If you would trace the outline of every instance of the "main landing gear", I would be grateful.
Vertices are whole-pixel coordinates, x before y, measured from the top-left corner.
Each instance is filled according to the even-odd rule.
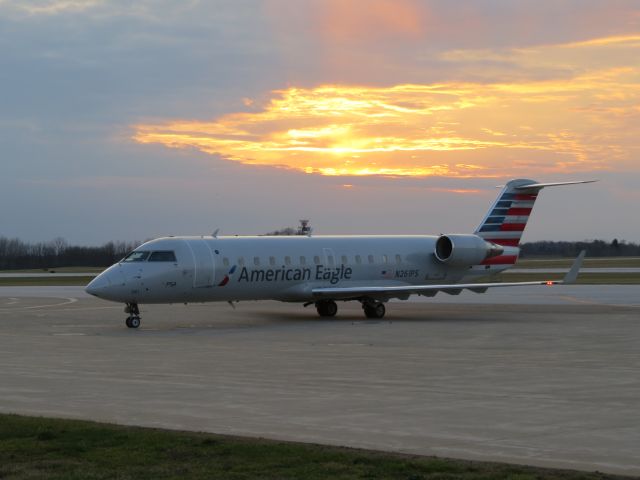
[[[380,302],[363,302],[362,307],[364,311],[366,317],[372,319],[380,319],[384,317],[386,310],[384,303]]]
[[[315,304],[318,314],[322,317],[333,317],[336,315],[338,308],[336,302],[332,300],[318,300]]]
[[[384,317],[386,310],[384,303],[371,300],[362,300],[362,307],[366,317],[372,319],[380,319]],[[337,312],[337,305],[335,301],[331,300],[317,300],[315,304],[318,314],[322,317],[334,317]]]
[[[128,328],[139,328],[141,321],[139,314],[139,309],[137,303],[127,303],[125,307],[124,311],[130,315],[127,318],[125,323]]]

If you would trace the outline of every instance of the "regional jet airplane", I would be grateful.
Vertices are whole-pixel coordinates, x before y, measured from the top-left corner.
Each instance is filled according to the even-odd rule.
[[[532,180],[518,179],[507,183],[474,234],[456,234],[397,236],[237,236],[165,237],[144,243],[119,262],[98,275],[85,289],[88,293],[97,297],[125,304],[126,324],[130,329],[140,326],[139,304],[152,304],[225,301],[232,304],[239,301],[269,299],[315,305],[319,316],[334,317],[338,309],[336,301],[359,301],[367,318],[382,318],[385,314],[385,303],[392,298],[405,300],[412,294],[432,297],[439,292],[456,295],[465,289],[482,294],[489,288],[528,285],[549,285],[574,282],[584,254],[580,255],[563,281],[501,282],[479,282],[479,278],[496,275],[514,265],[519,255],[519,243],[538,194],[545,187],[592,182],[538,183]]]

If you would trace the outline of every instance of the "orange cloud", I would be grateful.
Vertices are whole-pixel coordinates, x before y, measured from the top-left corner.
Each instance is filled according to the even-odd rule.
[[[273,92],[271,99],[258,111],[227,114],[209,122],[181,120],[136,125],[133,138],[140,143],[157,143],[173,148],[193,148],[246,164],[277,166],[326,175],[379,175],[402,176],[501,177],[534,171],[555,172],[608,169],[624,166],[636,170],[640,143],[640,69],[636,64],[639,36],[628,36],[532,49],[501,52],[526,73],[537,64],[543,69],[554,59],[556,65],[564,61],[563,77],[544,80],[524,79],[512,82],[413,84],[384,87],[337,85],[325,85],[313,88],[290,88]],[[456,62],[482,58],[483,51],[451,52],[446,59]]]
[[[320,32],[328,41],[341,42],[348,40],[364,40],[384,37],[415,38],[423,34],[422,10],[414,0],[368,0],[364,1],[324,0],[319,4],[318,19]]]

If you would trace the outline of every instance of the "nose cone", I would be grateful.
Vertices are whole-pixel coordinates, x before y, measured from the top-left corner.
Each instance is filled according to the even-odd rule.
[[[85,287],[85,291],[89,294],[98,297],[108,289],[112,284],[110,277],[108,272],[103,272],[96,277]]]
[[[125,301],[126,293],[126,279],[124,274],[120,265],[118,264],[112,266],[100,274],[95,278],[85,287],[85,291],[89,294],[98,297],[102,299],[120,302]]]

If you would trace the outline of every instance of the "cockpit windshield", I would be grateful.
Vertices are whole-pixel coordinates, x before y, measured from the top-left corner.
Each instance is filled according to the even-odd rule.
[[[153,262],[177,262],[176,257],[174,251],[133,251],[125,257],[122,261],[126,263],[135,262],[146,262],[144,261]]]
[[[125,257],[122,261],[123,262],[142,262],[146,261],[149,256],[150,252],[148,251],[133,251]]]
[[[153,251],[149,257],[148,262],[176,262],[176,257],[174,251]]]

